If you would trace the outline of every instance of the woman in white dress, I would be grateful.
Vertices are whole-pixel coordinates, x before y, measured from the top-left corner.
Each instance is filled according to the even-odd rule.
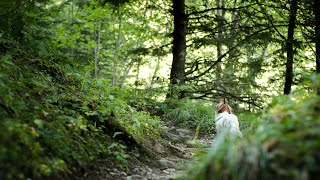
[[[225,135],[233,137],[238,137],[236,136],[242,137],[242,134],[239,128],[239,123],[238,119],[236,115],[232,114],[232,108],[226,103],[220,103],[216,106],[217,110],[217,114],[218,113],[215,117],[215,120],[217,135],[226,133],[225,134]]]

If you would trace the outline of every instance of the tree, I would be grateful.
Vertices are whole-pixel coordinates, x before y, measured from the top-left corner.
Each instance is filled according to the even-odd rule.
[[[316,59],[316,72],[319,73],[320,73],[320,1],[318,0],[314,0],[314,7],[315,23],[315,35],[316,51],[316,55],[315,53]]]
[[[172,97],[179,96],[177,97],[182,98],[185,96],[183,91],[179,90],[177,92],[174,90],[176,85],[181,86],[185,84],[185,71],[186,49],[186,42],[187,22],[187,18],[185,12],[185,0],[173,0],[173,12],[174,20],[173,43],[172,52],[173,58],[170,76],[170,92],[169,92],[167,97]]]
[[[288,33],[286,45],[287,56],[286,67],[285,79],[284,94],[289,94],[291,90],[291,88],[293,81],[293,72],[294,52],[294,30],[296,25],[295,20],[296,22],[297,5],[297,1],[299,0],[289,0],[290,4],[290,15],[288,29]]]

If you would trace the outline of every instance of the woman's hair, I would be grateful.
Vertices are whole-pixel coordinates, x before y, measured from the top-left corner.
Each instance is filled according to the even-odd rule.
[[[232,108],[226,103],[219,103],[218,105],[217,103],[216,109],[217,107],[217,112],[220,113],[227,111],[230,115],[232,112]]]

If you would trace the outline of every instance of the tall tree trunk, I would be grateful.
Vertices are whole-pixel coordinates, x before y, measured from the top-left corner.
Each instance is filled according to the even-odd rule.
[[[316,72],[319,73],[320,73],[320,1],[318,0],[314,0],[314,6],[315,22],[315,35],[316,51]]]
[[[16,9],[19,10],[15,13],[18,13],[14,16],[12,16],[16,19],[14,19],[14,23],[11,26],[11,34],[12,34],[14,38],[15,36],[21,43],[24,37],[23,30],[25,23],[24,25],[23,17],[23,13],[22,8],[23,10],[22,4],[22,0],[17,0],[15,1],[16,5]],[[9,21],[8,24],[10,24]]]
[[[100,33],[101,29],[101,17],[99,20],[98,27],[95,31],[95,37],[96,45],[94,59],[94,78],[96,78],[98,74],[98,64],[100,49],[100,44],[101,36],[100,38],[101,34],[100,36],[101,32]]]
[[[173,4],[174,27],[173,36],[173,46],[172,50],[173,58],[171,69],[170,78],[170,91],[166,96],[170,98],[178,96],[178,98],[183,98],[184,96],[184,92],[180,90],[176,91],[175,91],[173,87],[177,85],[181,86],[185,84],[185,69],[186,47],[186,37],[187,21],[185,11],[185,0],[172,0]]]
[[[136,79],[134,85],[135,83],[135,89],[137,90],[139,85],[141,85],[139,81],[140,72],[141,64],[142,59],[139,58],[137,64],[138,62],[137,66],[137,70]]]
[[[158,72],[160,69],[160,65],[161,55],[158,55],[157,59],[157,63],[152,77],[151,80],[149,88],[152,88],[155,82],[155,81],[158,77],[157,76]]]
[[[225,14],[225,10],[218,10],[217,9],[216,14],[218,21],[217,20],[218,31],[217,38],[218,36],[217,45],[217,59],[219,59],[223,52],[222,46],[223,34],[222,30],[224,23]],[[216,89],[221,89],[221,76],[222,72],[221,63],[218,63],[216,66],[215,80],[214,84],[215,84]],[[216,0],[216,7],[219,8],[224,8],[225,5],[224,0]],[[217,96],[215,100],[215,101],[219,101],[221,97],[219,97]]]
[[[285,79],[284,94],[288,94],[291,92],[291,88],[293,81],[293,72],[294,52],[294,41],[293,43],[294,37],[295,22],[297,10],[297,1],[299,0],[289,0],[290,4],[290,14],[288,30],[288,35],[286,45],[287,55],[286,70]]]
[[[121,76],[121,80],[119,86],[120,88],[124,86],[126,79],[133,65],[133,61],[131,64],[130,61],[128,65],[126,65],[126,63],[128,59],[129,55],[128,53],[122,62],[121,65],[123,68],[122,72],[124,73]]]
[[[122,24],[122,20],[120,17],[119,21],[119,25],[117,37],[116,36],[115,48],[113,60],[113,65],[112,82],[112,87],[115,87],[117,82],[118,76],[118,68],[119,54],[119,50],[121,43],[121,38]]]
[[[74,1],[72,0],[70,3],[69,15],[70,21],[70,31],[73,35],[74,31],[73,29],[74,13]],[[74,57],[74,48],[72,47],[70,47],[70,56],[72,60]]]

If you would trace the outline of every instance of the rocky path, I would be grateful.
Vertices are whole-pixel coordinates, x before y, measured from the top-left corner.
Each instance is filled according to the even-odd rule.
[[[101,161],[102,166],[91,172],[87,172],[81,179],[89,180],[93,179],[116,180],[167,180],[174,179],[186,166],[196,151],[206,151],[211,144],[213,138],[212,135],[199,136],[196,143],[190,143],[194,137],[194,131],[168,124],[164,124],[162,137],[164,138],[165,143],[157,144],[157,155],[154,157],[144,157],[144,152],[139,152],[138,148],[129,149],[130,160],[128,169],[117,168],[115,164],[111,161],[105,160]]]

